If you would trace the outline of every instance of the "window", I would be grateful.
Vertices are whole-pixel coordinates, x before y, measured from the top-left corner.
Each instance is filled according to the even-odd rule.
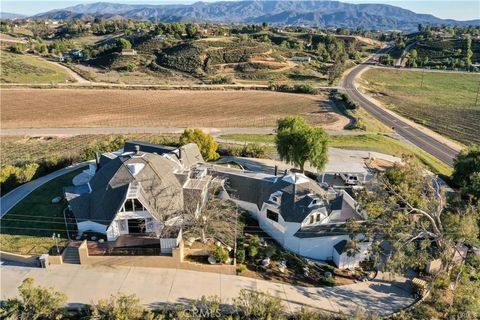
[[[278,203],[278,198],[276,197],[272,197],[272,200],[277,203]]]
[[[118,226],[120,231],[126,231],[126,220],[118,220]]]
[[[310,215],[310,224],[313,224],[315,219],[314,215]]]
[[[320,222],[321,216],[322,215],[318,214],[316,216],[316,222]]]
[[[133,211],[133,203],[131,199],[127,199],[124,206],[125,206],[125,210],[126,212],[130,212]]]
[[[275,212],[268,209],[267,208],[267,212],[266,214],[268,219],[272,220],[276,222],[278,222],[278,213]]]
[[[143,206],[139,200],[137,199],[133,199],[134,207],[134,211],[142,211],[144,210]]]

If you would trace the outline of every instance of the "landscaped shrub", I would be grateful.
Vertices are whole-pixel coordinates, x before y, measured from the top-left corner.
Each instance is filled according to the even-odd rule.
[[[199,129],[185,129],[185,130],[180,137],[180,144],[183,145],[190,143],[196,143],[203,157],[206,161],[215,160],[219,158],[217,151],[218,145],[211,134],[205,133]]]
[[[2,194],[5,194],[12,190],[21,184],[25,183],[30,181],[36,176],[39,169],[40,165],[36,163],[28,163],[21,167],[9,165],[3,166],[0,170],[0,180],[1,190]]]
[[[243,263],[245,260],[245,250],[243,249],[239,249],[237,252],[237,262],[239,263]]]
[[[235,145],[222,145],[219,151],[220,155],[231,156],[241,157],[260,158],[266,158],[266,147],[260,145],[255,143],[249,143],[243,146]]]
[[[254,143],[249,143],[243,147],[241,151],[241,156],[243,157],[260,158],[264,158],[266,155],[266,148],[258,144]]]
[[[238,264],[236,268],[236,272],[239,273],[241,273],[247,270],[247,269],[246,265],[242,264]]]
[[[251,244],[248,247],[248,254],[251,259],[254,259],[258,253],[258,247]]]
[[[233,299],[233,307],[236,314],[239,314],[241,319],[285,319],[284,314],[283,307],[280,299],[263,292],[242,289],[239,294],[238,298]]]
[[[233,78],[231,76],[227,75],[228,76],[220,76],[214,77],[211,81],[212,84],[229,84],[233,83]]]
[[[228,253],[222,246],[218,246],[212,251],[212,255],[218,262],[222,263],[226,263],[228,259],[229,258]]]
[[[129,295],[120,293],[116,295],[112,295],[109,299],[100,299],[97,304],[92,305],[91,308],[92,319],[98,319],[105,320],[109,319],[128,320],[142,319],[144,312],[144,308],[140,302],[140,299],[134,295]]]
[[[270,245],[265,248],[264,253],[267,258],[270,258],[275,255],[275,254],[277,250],[276,250],[275,246],[271,245]]]
[[[325,277],[321,279],[322,284],[326,285],[327,286],[334,286],[336,285],[336,281],[334,277]]]

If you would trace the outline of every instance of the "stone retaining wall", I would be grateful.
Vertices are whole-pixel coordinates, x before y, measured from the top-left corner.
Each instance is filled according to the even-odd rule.
[[[236,275],[236,269],[235,265],[209,265],[184,261],[184,254],[199,255],[203,255],[206,251],[202,249],[192,249],[184,248],[184,244],[181,240],[179,247],[172,249],[172,256],[91,256],[88,252],[87,242],[85,240],[79,247],[80,264],[85,265],[123,266],[134,267],[146,267],[169,268],[175,268],[196,271]]]
[[[0,252],[0,259],[4,259],[16,262],[21,263],[29,264],[36,263],[38,256],[39,255],[22,255],[1,251]]]

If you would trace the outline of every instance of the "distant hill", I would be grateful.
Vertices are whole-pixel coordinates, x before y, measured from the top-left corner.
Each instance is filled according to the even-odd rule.
[[[0,19],[21,19],[27,17],[24,15],[14,13],[4,12],[0,12]]]
[[[143,19],[168,22],[193,21],[199,22],[204,21],[230,23],[257,23],[266,22],[270,24],[285,25],[303,25],[323,27],[343,27],[354,28],[359,27],[371,29],[384,29],[413,30],[417,28],[418,24],[431,25],[445,24],[450,25],[480,25],[480,20],[458,21],[438,18],[432,15],[415,13],[411,11],[394,6],[381,4],[353,4],[336,1],[315,1],[309,0],[291,1],[275,0],[271,1],[253,0],[245,1],[211,2],[199,2],[189,5],[133,5],[101,2],[97,3],[77,5],[36,15],[37,18],[63,19],[79,19],[89,17],[120,18]]]

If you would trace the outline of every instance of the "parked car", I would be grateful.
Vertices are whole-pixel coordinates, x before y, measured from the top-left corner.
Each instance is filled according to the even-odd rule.
[[[357,175],[351,174],[340,174],[341,178],[342,178],[346,185],[357,185],[359,184],[359,180]]]

